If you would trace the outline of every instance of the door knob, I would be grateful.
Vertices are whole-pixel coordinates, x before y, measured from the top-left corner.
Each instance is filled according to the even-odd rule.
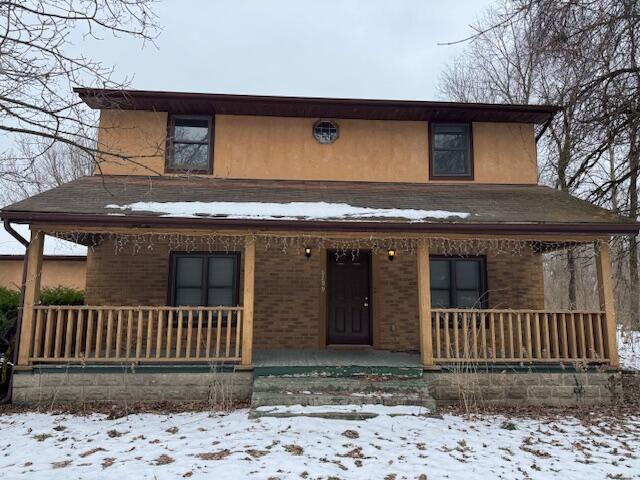
[[[369,306],[368,297],[365,297],[363,306],[366,307],[368,307]]]

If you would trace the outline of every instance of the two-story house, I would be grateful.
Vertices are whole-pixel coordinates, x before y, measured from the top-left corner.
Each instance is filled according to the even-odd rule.
[[[637,234],[639,224],[538,183],[535,131],[550,121],[559,108],[548,106],[309,98],[76,89],[82,101],[100,112],[96,173],[4,208],[1,215],[9,229],[12,222],[31,225],[14,399],[20,403],[39,400],[204,399],[212,397],[211,371],[234,382],[234,397],[247,398],[254,389],[254,404],[279,402],[278,375],[289,375],[283,387],[297,403],[333,402],[339,389],[346,388],[347,402],[392,402],[384,394],[385,382],[366,382],[367,375],[390,379],[389,386],[407,378],[405,397],[424,404],[455,402],[461,394],[460,374],[473,376],[473,391],[489,402],[555,404],[612,402],[619,393],[613,374],[618,366],[609,243],[611,236]],[[599,309],[561,312],[544,307],[543,254],[577,246],[593,250],[598,270]],[[46,234],[88,246],[85,307],[39,306],[38,295],[43,242]],[[317,377],[346,377],[341,387],[320,385]]]

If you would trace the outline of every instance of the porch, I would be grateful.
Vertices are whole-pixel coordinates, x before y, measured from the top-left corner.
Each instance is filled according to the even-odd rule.
[[[599,283],[598,310],[557,310],[540,308],[538,296],[527,304],[517,294],[494,291],[492,301],[481,308],[437,308],[432,305],[432,278],[429,259],[443,255],[443,237],[407,235],[402,239],[376,238],[374,234],[344,236],[327,234],[321,242],[307,236],[284,252],[264,254],[263,247],[274,240],[251,232],[218,237],[216,242],[227,242],[227,250],[239,253],[238,306],[169,306],[156,304],[134,305],[131,299],[118,305],[118,295],[107,294],[102,280],[99,301],[80,306],[39,306],[39,280],[44,233],[93,244],[88,267],[98,278],[125,266],[126,283],[117,287],[128,291],[143,290],[142,283],[163,285],[147,268],[135,268],[152,262],[145,253],[101,258],[118,241],[113,235],[131,239],[136,233],[99,230],[75,227],[35,227],[28,252],[28,266],[18,365],[128,364],[145,365],[187,364],[232,365],[245,370],[269,362],[276,365],[326,362],[364,366],[382,363],[392,367],[397,361],[429,369],[449,365],[469,364],[492,365],[603,365],[614,368],[618,365],[608,242],[600,238],[519,238],[527,253],[521,260],[502,261],[503,269],[522,270],[508,275],[508,282],[531,275],[524,266],[547,248],[575,243],[596,245],[595,252]],[[327,254],[333,247],[348,251],[371,251],[372,298],[366,297],[365,304],[371,301],[371,343],[357,351],[328,350]],[[156,235],[156,255],[167,265],[172,250],[184,251],[181,246],[164,245],[158,239],[169,234],[143,232],[138,237]],[[220,247],[211,243],[210,232],[192,232],[182,241],[193,244],[193,251],[202,251],[195,241],[209,245],[209,251],[220,251]],[[311,331],[307,340],[295,324],[298,315],[309,317],[305,332]],[[513,238],[486,238],[486,245],[515,244]],[[274,296],[281,283],[289,285],[286,296]],[[154,289],[154,298],[166,296],[166,286]],[[458,258],[470,254],[457,244]],[[294,273],[282,279],[270,276],[290,271]],[[394,287],[380,286],[384,278]],[[308,245],[313,245],[311,256],[307,256]],[[451,242],[471,241],[455,237]],[[389,253],[393,245],[395,261]]]

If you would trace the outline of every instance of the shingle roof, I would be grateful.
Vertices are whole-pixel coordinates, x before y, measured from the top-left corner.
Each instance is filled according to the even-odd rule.
[[[82,178],[6,207],[2,210],[1,217],[20,222],[47,221],[114,224],[132,222],[201,225],[210,224],[272,226],[285,224],[284,220],[272,217],[261,221],[259,210],[251,219],[221,215],[208,215],[206,207],[197,212],[195,218],[169,218],[165,215],[171,208],[155,208],[151,211],[106,207],[113,204],[122,207],[138,202],[222,202],[287,204],[291,202],[322,202],[374,209],[427,210],[469,213],[467,217],[429,218],[416,222],[401,215],[369,216],[365,219],[326,216],[318,220],[287,215],[287,222],[302,226],[311,224],[324,228],[329,225],[362,230],[372,227],[376,229],[439,230],[516,230],[560,232],[634,233],[640,229],[640,224],[557,190],[542,186],[526,185],[436,184],[262,180],[215,179],[208,177],[170,177],[94,176]]]

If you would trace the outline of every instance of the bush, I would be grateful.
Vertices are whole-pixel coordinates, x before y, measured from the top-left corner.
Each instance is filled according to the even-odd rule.
[[[8,289],[4,287],[0,287],[0,352],[4,351],[7,347],[11,338],[13,337],[17,317],[19,302],[19,292]]]
[[[55,287],[43,288],[40,293],[40,303],[43,305],[80,305],[84,304],[84,291],[67,287],[59,286]]]
[[[5,351],[14,335],[18,312],[19,302],[19,292],[2,287],[0,287],[0,352]],[[56,287],[42,288],[40,295],[40,303],[44,305],[80,305],[84,303],[84,291],[60,286]]]

